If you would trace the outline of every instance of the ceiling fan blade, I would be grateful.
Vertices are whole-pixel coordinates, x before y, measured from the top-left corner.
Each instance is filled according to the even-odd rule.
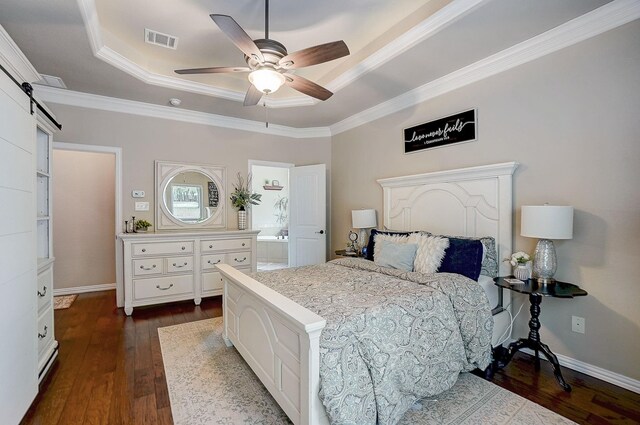
[[[307,79],[297,75],[289,74],[285,74],[286,81],[285,84],[294,89],[300,92],[323,101],[324,101],[331,97],[334,94],[332,92],[317,84]]]
[[[264,62],[264,58],[260,50],[254,42],[233,18],[227,15],[211,14],[210,16],[226,36],[243,52],[249,57],[253,57],[260,62]]]
[[[253,84],[251,84],[246,94],[243,104],[245,106],[253,106],[257,104],[263,96],[263,92],[262,92],[256,88]]]
[[[186,69],[174,70],[178,74],[197,74],[220,73],[230,73],[245,72],[249,72],[252,70],[248,67],[210,67],[206,68],[202,68]]]
[[[295,69],[327,62],[350,54],[349,49],[343,40],[328,43],[315,46],[300,50],[289,54],[280,59],[279,65],[287,69]]]

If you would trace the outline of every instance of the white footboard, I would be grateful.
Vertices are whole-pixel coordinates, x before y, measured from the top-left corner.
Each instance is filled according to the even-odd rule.
[[[318,396],[319,386],[319,337],[327,322],[321,317],[228,265],[222,264],[217,266],[224,279],[223,311],[224,317],[224,337],[227,344],[233,344],[288,416],[297,425],[320,425],[329,423],[324,408]]]

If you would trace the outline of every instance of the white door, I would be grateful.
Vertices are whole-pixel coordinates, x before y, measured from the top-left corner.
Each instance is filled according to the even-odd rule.
[[[292,267],[323,263],[326,261],[326,238],[327,234],[326,221],[326,164],[290,168],[290,210],[289,233],[289,265]]]

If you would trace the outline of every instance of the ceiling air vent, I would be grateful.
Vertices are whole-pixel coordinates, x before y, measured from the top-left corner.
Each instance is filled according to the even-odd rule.
[[[42,74],[40,74],[41,78],[41,79],[35,82],[35,84],[65,89],[68,88],[60,77],[53,76]]]
[[[145,28],[145,40],[147,43],[172,49],[176,49],[178,41],[177,37],[162,33],[152,30]]]

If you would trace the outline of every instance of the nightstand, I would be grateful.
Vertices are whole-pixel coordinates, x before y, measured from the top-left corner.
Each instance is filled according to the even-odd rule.
[[[495,285],[501,288],[529,295],[531,318],[529,322],[529,334],[527,338],[522,338],[510,344],[506,349],[499,347],[494,352],[494,359],[491,366],[491,373],[506,366],[519,349],[528,348],[535,352],[535,367],[538,371],[540,367],[540,361],[539,352],[543,354],[552,365],[554,374],[559,385],[567,392],[571,391],[571,387],[563,378],[558,360],[546,344],[541,342],[539,333],[540,325],[539,318],[541,311],[540,305],[543,297],[572,298],[579,296],[586,296],[588,293],[577,286],[569,283],[557,281],[553,284],[539,285],[536,279],[529,279],[523,284],[513,284],[505,281],[514,277],[500,277],[495,279]]]
[[[352,251],[340,250],[336,250],[335,253],[335,255],[342,257],[349,257],[358,258],[362,258],[362,255],[356,252]]]

